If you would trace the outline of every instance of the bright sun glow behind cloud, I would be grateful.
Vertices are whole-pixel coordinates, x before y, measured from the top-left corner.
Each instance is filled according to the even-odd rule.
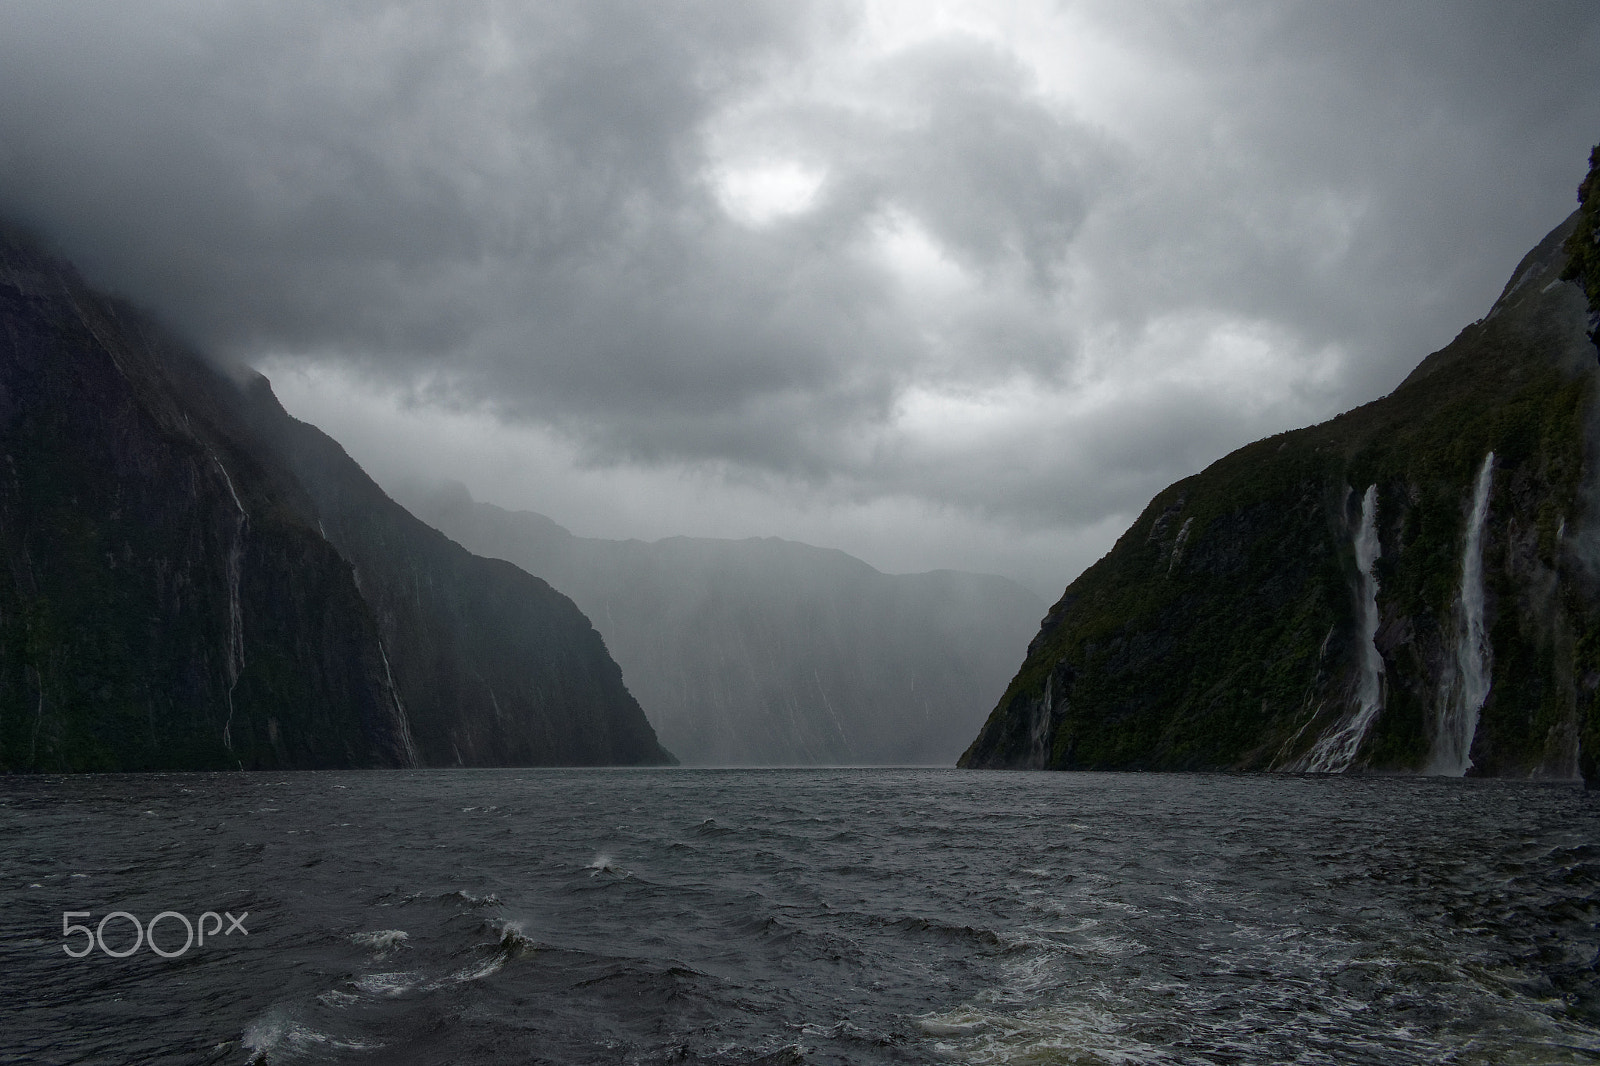
[[[790,161],[762,161],[752,164],[724,167],[715,176],[715,185],[720,203],[730,216],[748,226],[761,227],[804,211],[812,205],[825,177],[824,172]]]

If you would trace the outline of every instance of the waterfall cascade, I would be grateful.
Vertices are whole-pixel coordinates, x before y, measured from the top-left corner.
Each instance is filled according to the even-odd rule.
[[[1487,454],[1476,481],[1463,556],[1460,592],[1458,601],[1456,646],[1441,683],[1429,773],[1444,776],[1462,776],[1471,766],[1470,751],[1482,707],[1488,695],[1491,681],[1492,652],[1485,629],[1482,554],[1482,538],[1492,483],[1494,452]]]
[[[1047,675],[1043,693],[1035,703],[1030,727],[1030,750],[1029,769],[1047,769],[1050,751],[1050,726],[1053,702],[1053,686],[1054,674]]]
[[[407,713],[394,680],[385,648],[380,637],[377,644],[385,671],[385,678],[389,693],[393,701],[399,733],[399,740],[406,759],[406,766],[414,768],[422,765],[409,724]],[[499,713],[498,702],[494,709]],[[491,700],[494,695],[491,689]]]
[[[229,600],[229,634],[225,664],[228,686],[226,695],[228,712],[223,731],[223,743],[231,751],[231,722],[234,710],[233,695],[244,661],[242,610],[240,595],[243,545],[247,522],[247,514],[222,463],[213,455],[214,461],[221,472],[237,510],[234,534],[230,544],[226,565]]]
[[[1303,762],[1303,769],[1308,772],[1343,773],[1351,765],[1367,732],[1381,709],[1384,663],[1375,643],[1379,620],[1377,601],[1378,583],[1372,567],[1382,551],[1376,527],[1377,487],[1375,483],[1368,488],[1363,498],[1361,522],[1354,539],[1354,549],[1360,574],[1362,658],[1355,709],[1318,740]]]

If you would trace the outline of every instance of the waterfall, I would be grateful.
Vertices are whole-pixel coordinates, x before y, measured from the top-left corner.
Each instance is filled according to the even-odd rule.
[[[1487,515],[1493,471],[1494,452],[1488,453],[1477,477],[1462,562],[1462,573],[1457,615],[1457,632],[1453,660],[1446,666],[1438,701],[1432,754],[1428,773],[1446,776],[1462,776],[1471,767],[1470,752],[1480,712],[1490,689],[1492,652],[1485,631],[1482,556],[1482,534]]]
[[[384,645],[380,636],[377,642],[385,672],[385,678],[390,696],[393,701],[399,742],[406,758],[406,766],[410,768],[420,767],[421,763],[409,725],[407,713],[394,680]]]
[[[1035,769],[1048,769],[1051,742],[1050,727],[1052,713],[1054,672],[1047,676],[1042,696],[1034,703],[1030,732],[1030,753],[1028,768]]]
[[[1354,549],[1360,575],[1361,613],[1361,664],[1355,709],[1319,740],[1305,759],[1304,768],[1307,772],[1343,773],[1351,766],[1366,734],[1382,707],[1382,682],[1384,664],[1375,642],[1379,621],[1377,601],[1378,582],[1372,569],[1382,550],[1376,527],[1377,486],[1373,483],[1363,497],[1361,522],[1354,539]]]
[[[231,721],[234,713],[233,694],[244,663],[244,648],[242,614],[240,591],[243,545],[247,521],[247,514],[225,468],[214,454],[213,460],[223,477],[237,510],[234,533],[228,552],[226,571],[229,599],[229,634],[225,664],[228,686],[226,696],[228,710],[223,732],[224,745],[231,751]]]

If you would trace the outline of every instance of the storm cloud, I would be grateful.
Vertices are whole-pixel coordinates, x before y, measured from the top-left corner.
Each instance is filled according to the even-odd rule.
[[[7,4],[0,21],[0,212],[49,236],[94,279],[151,307],[206,348],[266,368],[295,411],[323,425],[382,477],[456,476],[496,503],[532,507],[591,534],[781,534],[856,551],[887,570],[939,565],[1013,573],[1051,592],[1103,549],[1153,492],[1241,444],[1375,398],[1487,307],[1520,255],[1567,213],[1600,117],[1600,12],[1587,5],[865,3],[824,2],[212,3]]]

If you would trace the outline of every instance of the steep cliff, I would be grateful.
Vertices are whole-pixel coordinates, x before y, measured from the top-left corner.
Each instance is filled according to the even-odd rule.
[[[771,538],[739,540],[675,537],[649,543],[577,537],[546,517],[475,502],[462,490],[413,493],[407,500],[417,513],[481,554],[507,559],[543,575],[592,616],[663,741],[687,763],[707,765],[947,764],[956,757],[1011,674],[1015,649],[1032,631],[1045,606],[1033,593],[1002,577],[945,571],[891,576],[841,552]]]
[[[1388,770],[1568,778],[1593,771],[1596,685],[1600,682],[1600,459],[1597,455],[1596,350],[1587,335],[1589,308],[1580,284],[1562,280],[1575,215],[1525,257],[1489,314],[1425,361],[1390,395],[1317,426],[1258,441],[1160,493],[1108,554],[1071,584],[1048,614],[1020,670],[960,762],[963,766],[1036,768]]]
[[[509,562],[476,556],[390,499],[330,437],[284,413],[264,380],[258,377],[249,388],[251,424],[310,495],[328,540],[351,562],[363,597],[375,613],[389,651],[389,662],[425,765],[652,764],[671,763],[599,635],[570,598]]]
[[[511,566],[472,556],[393,505],[332,441],[283,413],[263,378],[246,369],[226,373],[189,350],[134,309],[93,291],[70,269],[13,230],[0,231],[0,769],[49,771],[628,762],[667,760],[594,631],[569,600]]]

